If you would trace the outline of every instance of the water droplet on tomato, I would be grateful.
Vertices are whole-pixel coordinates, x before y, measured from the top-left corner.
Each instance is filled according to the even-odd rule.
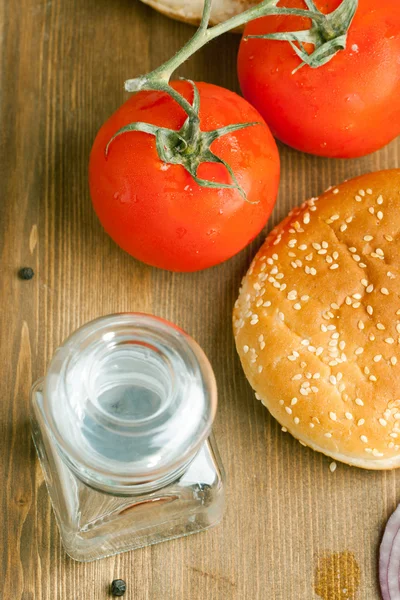
[[[321,148],[325,148],[327,146],[327,142],[322,142],[320,145]]]
[[[178,238],[182,238],[187,232],[186,228],[180,227],[178,229],[177,227],[176,233],[178,237]]]
[[[120,194],[119,192],[115,192],[113,197],[114,197],[115,200],[118,200],[120,198]]]

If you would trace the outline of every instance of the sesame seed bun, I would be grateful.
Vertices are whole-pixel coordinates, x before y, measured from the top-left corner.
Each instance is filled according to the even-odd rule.
[[[245,373],[257,396],[286,430],[304,444],[339,461],[367,469],[388,469],[400,466],[400,169],[367,174],[330,189],[318,198],[313,198],[291,212],[287,218],[272,231],[256,256],[244,279],[234,311],[234,330],[237,348]]]
[[[193,24],[199,24],[201,19],[204,4],[204,0],[192,0],[189,2],[186,0],[141,0],[165,15],[175,19]],[[225,21],[231,17],[248,9],[257,4],[257,0],[215,0],[212,7],[210,25],[214,25]]]

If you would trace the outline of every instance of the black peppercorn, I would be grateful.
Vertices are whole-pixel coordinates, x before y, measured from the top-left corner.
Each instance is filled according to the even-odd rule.
[[[111,586],[111,592],[113,596],[122,596],[125,594],[126,590],[126,585],[125,581],[120,579],[117,579],[112,581]]]
[[[28,267],[24,267],[20,269],[18,273],[19,277],[24,280],[29,280],[33,278],[34,274],[34,272],[32,268]]]

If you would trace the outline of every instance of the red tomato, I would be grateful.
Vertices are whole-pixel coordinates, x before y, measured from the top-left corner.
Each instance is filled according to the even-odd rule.
[[[303,67],[292,73],[301,62],[288,42],[259,39],[242,40],[238,58],[238,73],[243,94],[260,112],[277,138],[296,149],[323,156],[350,158],[364,155],[377,150],[399,135],[400,131],[400,2],[396,0],[359,0],[358,8],[349,30],[346,49],[337,53],[329,63],[317,68]],[[290,31],[310,28],[310,20],[299,17],[278,16],[261,18],[248,24],[243,35]],[[315,0],[316,7],[326,14],[332,11],[340,4],[340,0]],[[303,0],[285,0],[277,6],[307,8]]]
[[[231,257],[247,245],[263,228],[273,208],[279,183],[279,157],[274,139],[263,120],[253,107],[235,93],[208,83],[197,83],[200,96],[200,127],[204,132],[231,124],[256,121],[261,123],[224,136],[212,142],[211,150],[230,165],[239,183],[246,192],[247,201],[234,189],[209,189],[197,184],[183,166],[163,163],[158,156],[154,136],[143,132],[128,132],[120,135],[111,143],[107,157],[104,150],[111,137],[122,127],[132,122],[141,121],[177,130],[183,125],[186,116],[182,108],[165,92],[143,91],[135,94],[112,115],[99,131],[92,149],[89,168],[90,189],[94,208],[105,230],[124,250],[145,263],[172,271],[195,271],[215,265]],[[199,166],[197,174],[201,178],[226,183],[232,182],[224,165],[213,163],[204,163]],[[191,102],[194,90],[187,81],[177,81],[171,85]]]

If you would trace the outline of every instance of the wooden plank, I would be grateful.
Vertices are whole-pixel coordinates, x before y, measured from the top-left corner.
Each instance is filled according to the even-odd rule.
[[[190,27],[167,20],[135,0],[0,1],[1,53],[1,114],[2,132],[0,230],[1,273],[0,288],[1,373],[0,432],[0,473],[3,483],[2,505],[3,523],[0,532],[3,600],[99,600],[106,597],[109,581],[118,576],[128,580],[128,600],[257,600],[314,600],[313,577],[321,553],[351,551],[361,569],[360,599],[378,599],[376,572],[377,550],[384,522],[400,498],[397,472],[370,473],[340,465],[333,475],[329,470],[329,460],[297,445],[254,399],[236,357],[231,329],[231,310],[241,278],[263,236],[230,262],[201,273],[186,275],[157,271],[139,263],[120,251],[102,230],[92,210],[87,185],[87,162],[92,142],[99,126],[126,98],[121,85],[126,78],[153,68],[180,47],[192,32]],[[43,374],[55,347],[80,324],[99,315],[126,310],[148,311],[172,320],[192,334],[206,351],[215,368],[221,401],[214,431],[228,475],[228,501],[224,523],[209,532],[89,564],[78,564],[65,557],[30,438],[28,419],[30,382]],[[280,220],[293,205],[348,177],[372,170],[399,166],[399,141],[377,153],[356,161],[336,161],[307,156],[281,146],[282,174],[281,193],[268,227]],[[228,35],[206,48],[181,69],[181,74],[213,82],[237,90],[235,63],[238,37]],[[23,264],[34,267],[36,274],[32,281],[19,281],[15,273]],[[220,61],[214,61],[217,47]]]

